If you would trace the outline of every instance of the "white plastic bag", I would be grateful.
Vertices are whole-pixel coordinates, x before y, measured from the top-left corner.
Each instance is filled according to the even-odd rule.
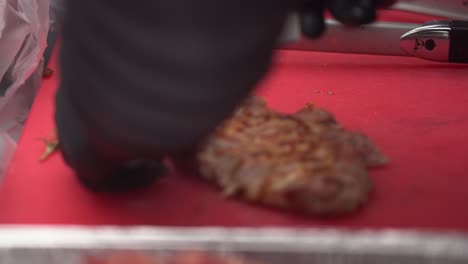
[[[0,0],[0,178],[14,152],[16,141],[20,134],[36,92],[42,79],[43,54],[47,45],[46,41],[50,23],[49,12],[49,0]]]

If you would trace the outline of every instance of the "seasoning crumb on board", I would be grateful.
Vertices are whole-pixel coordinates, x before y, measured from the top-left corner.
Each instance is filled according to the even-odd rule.
[[[55,71],[50,68],[46,67],[45,69],[44,67],[43,73],[43,77],[47,78],[51,76],[52,76],[52,75],[54,72]]]
[[[39,160],[40,161],[42,162],[46,160],[54,153],[59,150],[59,142],[56,136],[52,136],[47,139],[45,138],[39,139],[45,144],[45,148]]]

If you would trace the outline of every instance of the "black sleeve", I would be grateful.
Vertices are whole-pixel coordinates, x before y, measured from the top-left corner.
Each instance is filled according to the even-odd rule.
[[[61,60],[61,81],[57,101],[56,119],[58,129],[64,141],[68,140],[66,133],[84,134],[99,141],[131,152],[160,153],[182,151],[196,143],[205,136],[248,95],[268,70],[274,46],[279,35],[288,10],[288,0],[240,0],[234,1],[200,0],[71,0],[67,2],[62,31]],[[73,123],[73,131],[65,131],[63,122]]]

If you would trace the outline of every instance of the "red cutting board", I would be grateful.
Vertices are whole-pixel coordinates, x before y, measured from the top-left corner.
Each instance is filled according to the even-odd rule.
[[[365,228],[415,228],[468,230],[468,66],[429,62],[413,58],[335,54],[292,51],[279,51],[271,72],[259,87],[259,92],[273,108],[283,111],[293,111],[311,101],[332,111],[343,124],[350,128],[362,131],[371,137],[392,160],[388,166],[370,172],[375,186],[368,204],[356,213],[347,216],[323,219],[315,217],[306,217],[223,198],[215,187],[187,175],[167,175],[145,191],[124,195],[99,195],[88,192],[80,186],[58,154],[43,164],[37,162],[44,146],[37,138],[49,136],[53,129],[53,101],[57,83],[57,74],[43,82],[32,109],[15,157],[0,187],[0,223],[19,224],[90,224],[189,226],[323,226]]]

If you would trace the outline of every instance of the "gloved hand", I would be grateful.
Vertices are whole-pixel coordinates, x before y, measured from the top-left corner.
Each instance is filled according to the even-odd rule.
[[[163,173],[163,156],[184,153],[196,146],[202,140],[247,97],[268,70],[273,52],[290,7],[290,2],[286,0],[244,0],[230,1],[208,0],[68,0],[65,4],[65,13],[62,29],[61,62],[61,83],[57,94],[55,119],[60,147],[65,161],[74,171],[84,185],[95,191],[126,191],[147,185],[156,176]],[[303,14],[312,13],[318,18],[317,22],[303,23],[306,31],[318,32],[323,19],[322,12],[325,7],[331,9],[335,16],[346,23],[362,23],[370,20],[375,9],[374,1],[332,0],[327,1],[309,0],[301,6]],[[357,9],[348,9],[350,3],[364,3],[364,12],[361,16]]]
[[[288,0],[244,0],[230,1],[208,0],[68,0],[65,4],[66,11],[62,25],[61,66],[61,82],[57,95],[55,116],[60,149],[66,162],[75,172],[83,184],[96,191],[116,191],[133,189],[148,184],[154,176],[161,174],[162,158],[169,154],[178,154],[192,148],[202,140],[248,96],[269,68],[272,53],[280,34],[289,9]]]
[[[376,18],[376,12],[378,7],[388,7],[397,1],[395,0],[298,0],[298,6],[300,17],[302,31],[304,35],[314,39],[318,37],[325,31],[324,14],[324,10],[329,10],[332,16],[342,23],[348,25],[352,26],[365,24],[373,22]]]

